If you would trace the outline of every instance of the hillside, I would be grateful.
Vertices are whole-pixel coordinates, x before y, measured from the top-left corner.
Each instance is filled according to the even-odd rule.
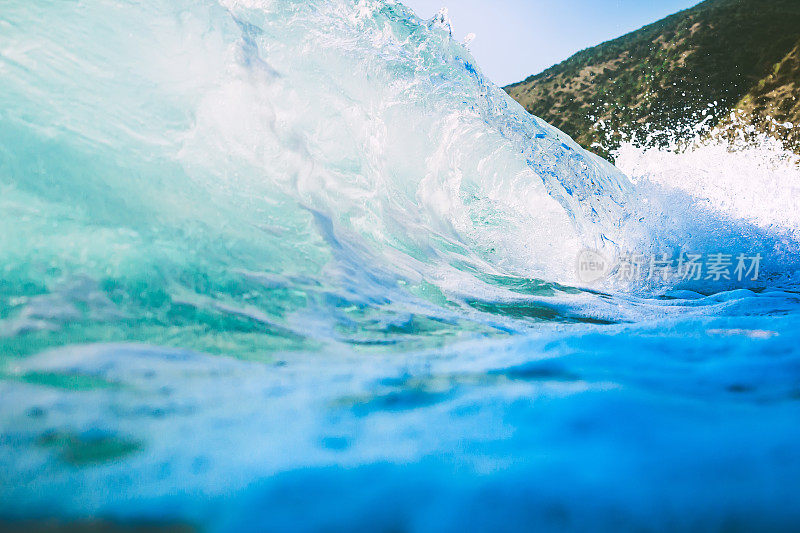
[[[763,131],[774,131],[784,139],[786,145],[800,154],[800,41],[798,41],[791,51],[778,63],[774,66],[771,72],[751,89],[736,106],[737,110],[742,112]],[[780,123],[791,124],[788,128]]]
[[[708,0],[698,5],[616,39],[579,52],[565,61],[523,81],[506,87],[506,91],[529,111],[562,129],[584,146],[606,156],[622,135],[635,133],[640,139],[650,132],[654,143],[664,142],[672,135],[688,135],[692,127],[704,120],[706,125],[714,126],[736,109],[751,114],[754,122],[765,127],[767,115],[780,122],[800,123],[800,0]]]

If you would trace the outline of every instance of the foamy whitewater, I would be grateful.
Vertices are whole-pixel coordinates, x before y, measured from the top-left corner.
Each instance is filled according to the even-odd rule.
[[[377,531],[796,530],[800,525],[800,347],[800,171],[796,159],[768,141],[737,151],[712,141],[680,152],[622,146],[615,168],[523,109],[484,77],[465,46],[453,40],[446,16],[426,21],[392,0],[205,0],[82,2],[10,0],[0,10],[0,528],[19,521],[185,524],[206,531]],[[684,268],[691,258],[704,269],[697,277]]]

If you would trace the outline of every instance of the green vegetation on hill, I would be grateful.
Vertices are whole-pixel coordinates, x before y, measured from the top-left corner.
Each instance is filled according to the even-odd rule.
[[[780,62],[775,65],[769,74],[755,85],[736,106],[737,110],[741,112],[763,131],[774,131],[783,138],[787,145],[800,154],[800,39],[794,47]],[[791,126],[783,125],[779,123],[791,124]]]
[[[654,143],[665,142],[672,136],[689,135],[692,127],[703,121],[710,127],[718,124],[737,109],[752,114],[754,123],[764,125],[768,115],[780,122],[800,122],[800,71],[798,51],[800,44],[800,0],[709,0],[619,38],[579,52],[565,61],[519,83],[506,87],[506,91],[530,112],[554,124],[586,147],[606,156],[623,135],[636,134],[641,141],[650,133]]]

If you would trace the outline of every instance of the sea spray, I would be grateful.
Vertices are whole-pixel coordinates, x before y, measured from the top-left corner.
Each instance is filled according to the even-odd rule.
[[[0,528],[13,521],[196,524],[210,531],[361,530],[443,531],[517,529],[557,530],[796,529],[798,479],[798,319],[796,218],[769,212],[749,195],[774,184],[766,175],[729,185],[723,172],[708,180],[722,187],[716,195],[657,171],[646,160],[662,153],[620,157],[631,178],[524,110],[485,79],[467,50],[437,21],[423,21],[394,1],[209,0],[123,3],[7,2],[0,11],[0,415]],[[740,280],[730,265],[727,278],[649,279],[581,278],[580,258],[616,260],[631,254],[654,257],[662,252],[762,256],[762,269]],[[706,160],[683,153],[673,168],[699,161],[701,174]]]

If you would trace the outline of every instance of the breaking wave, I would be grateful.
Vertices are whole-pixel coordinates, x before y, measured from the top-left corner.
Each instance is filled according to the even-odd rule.
[[[315,484],[349,488],[326,495],[333,500],[384,475],[400,491],[415,479],[440,496],[428,504],[416,496],[398,499],[377,523],[435,531],[434,509],[461,509],[485,490],[498,498],[512,482],[541,495],[549,480],[568,479],[529,512],[517,493],[509,520],[582,529],[599,512],[578,495],[595,492],[593,453],[629,460],[619,486],[602,496],[612,508],[637,500],[632,487],[678,489],[660,512],[712,509],[695,526],[723,524],[742,500],[751,503],[741,523],[755,524],[772,491],[798,485],[777,479],[753,500],[740,484],[696,502],[683,497],[686,482],[671,475],[684,458],[671,447],[677,402],[702,406],[684,421],[697,465],[712,454],[700,428],[709,415],[731,442],[753,446],[754,460],[743,460],[733,451],[718,454],[719,467],[696,468],[707,484],[730,469],[758,483],[773,472],[767,460],[794,438],[786,423],[796,409],[796,332],[800,254],[797,160],[766,141],[737,153],[713,142],[682,152],[622,146],[615,167],[524,110],[484,77],[465,46],[452,40],[446,16],[424,21],[393,0],[221,0],[148,2],[6,2],[0,12],[0,339],[4,396],[0,458],[4,515],[135,516],[209,521],[222,530],[287,524],[303,513],[288,506],[270,520],[259,514],[281,489],[299,496],[305,468]],[[759,271],[721,277],[621,279],[622,257],[682,257],[687,254],[759,257]],[[637,401],[651,406],[654,418],[644,427],[664,461],[650,479],[644,472],[652,453],[622,439],[613,417],[596,411],[604,406],[642,421]],[[756,443],[734,418],[761,401],[775,434]],[[363,523],[355,510],[304,498],[322,525]],[[457,458],[474,467],[459,486],[445,457],[457,442],[470,442]],[[204,501],[237,493],[236,513],[209,516]],[[530,426],[530,397],[548,399],[547,417]],[[580,262],[587,252],[602,265],[603,276],[587,278]],[[521,470],[501,460],[506,452],[530,459]],[[800,472],[800,458],[787,452],[786,475]],[[785,355],[773,368],[757,356],[775,352]],[[728,416],[703,403],[709,398],[732,407]],[[788,511],[771,516],[779,527],[797,518]],[[639,527],[649,519],[634,514],[619,520]],[[561,451],[556,463],[539,463],[555,447]],[[345,463],[358,467],[348,473],[324,468]],[[383,434],[370,426],[395,416]],[[248,491],[253,474],[265,481],[255,492]],[[601,524],[620,525],[609,510]],[[750,384],[752,367],[762,379]]]

